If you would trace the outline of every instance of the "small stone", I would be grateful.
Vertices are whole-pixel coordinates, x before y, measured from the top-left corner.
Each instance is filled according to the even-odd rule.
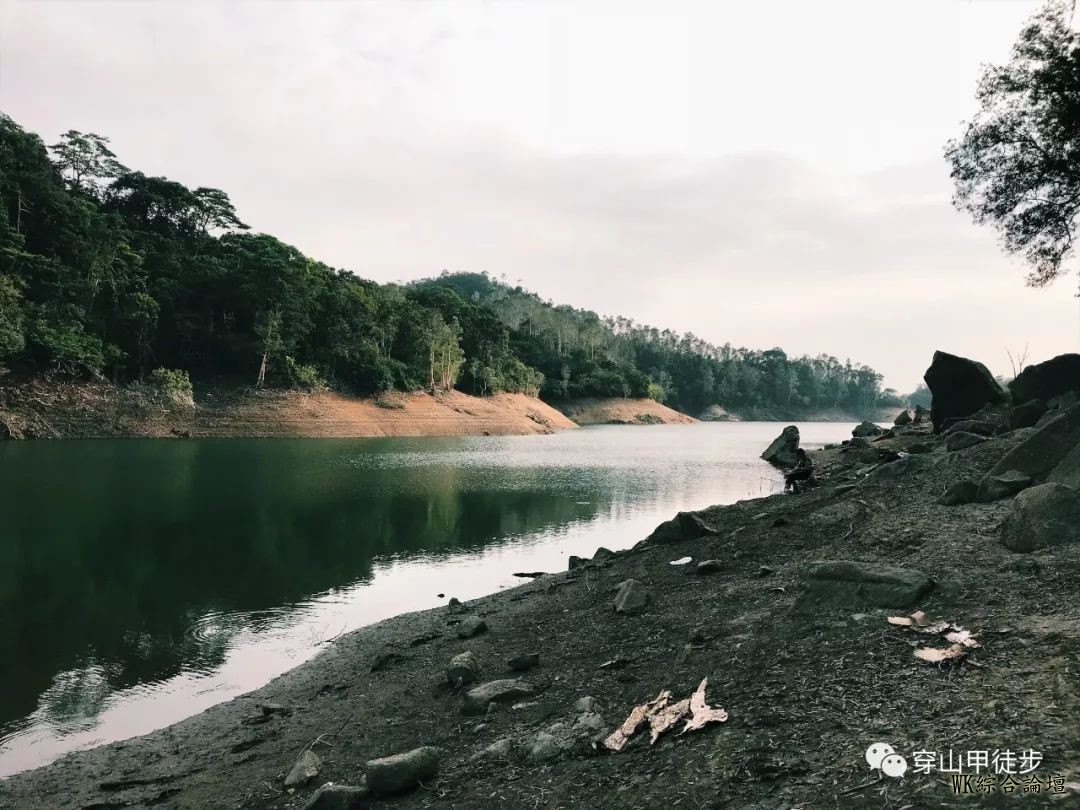
[[[983,442],[987,441],[986,437],[979,434],[964,431],[950,432],[946,438],[945,444],[946,450],[952,452],[962,450]]]
[[[856,438],[865,437],[871,437],[880,435],[885,431],[881,427],[874,423],[869,421],[864,421],[853,429],[852,436]]]
[[[462,604],[458,598],[454,597],[450,597],[447,603],[449,607],[456,607]]]
[[[465,693],[462,711],[466,714],[480,714],[488,709],[489,704],[495,705],[497,710],[499,704],[509,703],[523,697],[527,697],[533,695],[533,688],[526,682],[519,679],[502,679],[483,684],[472,689]]]
[[[472,638],[485,632],[488,630],[488,626],[484,620],[475,616],[471,616],[464,619],[458,627],[457,632],[457,636],[462,639]]]
[[[592,711],[580,714],[575,721],[572,729],[575,734],[587,736],[591,738],[604,733],[606,727],[602,716]]]
[[[317,776],[322,767],[321,759],[309,749],[303,752],[293,765],[284,781],[285,787],[292,787],[301,786]]]
[[[512,657],[507,660],[507,664],[510,670],[517,672],[522,672],[527,671],[539,665],[540,659],[539,653],[532,653],[528,654],[519,654]]]
[[[940,505],[950,506],[971,503],[975,501],[977,497],[979,486],[974,482],[969,480],[965,480],[954,483],[935,501]]]
[[[496,741],[483,749],[476,755],[476,758],[490,760],[505,760],[510,758],[513,748],[513,740],[509,736]]]
[[[700,575],[707,575],[716,573],[722,570],[722,563],[718,560],[710,559],[701,562],[695,567],[695,572]]]
[[[689,636],[689,640],[691,643],[698,644],[704,643],[707,639],[704,631],[700,626],[692,630]]]
[[[977,500],[984,503],[991,502],[1010,497],[1031,486],[1033,482],[1030,476],[1016,470],[1010,470],[997,475],[988,475],[983,478],[978,487]]]
[[[579,713],[589,713],[594,712],[596,704],[595,699],[591,696],[583,696],[576,701],[574,705],[574,710]]]
[[[758,571],[758,577],[763,578],[772,575],[776,570],[768,566],[761,566]]]
[[[447,681],[453,686],[459,687],[479,680],[481,669],[473,651],[465,651],[453,657],[446,670]]]
[[[545,732],[541,732],[536,736],[535,740],[530,749],[529,757],[536,762],[549,762],[559,757],[562,753],[562,747],[556,737],[549,733]]]
[[[391,796],[400,794],[413,789],[424,782],[429,782],[434,779],[438,772],[439,762],[438,751],[434,747],[425,746],[410,751],[383,758],[368,761],[366,765],[367,775],[367,784],[371,792],[379,796]]]
[[[359,802],[369,793],[366,787],[353,786],[330,783],[326,783],[314,792],[303,806],[303,810],[346,810],[358,806]]]
[[[630,615],[640,613],[648,605],[650,598],[643,585],[636,580],[630,579],[620,583],[614,602],[615,613]]]
[[[905,409],[896,416],[894,420],[894,425],[901,426],[906,425],[912,422],[912,417],[909,411]]]

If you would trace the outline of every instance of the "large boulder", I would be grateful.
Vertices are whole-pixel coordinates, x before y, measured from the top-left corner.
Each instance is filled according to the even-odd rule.
[[[1045,362],[1027,367],[1013,380],[1008,385],[1014,403],[1019,404],[1038,399],[1045,401],[1068,392],[1080,390],[1080,354],[1071,353],[1057,356]]]
[[[1035,426],[1048,409],[1043,400],[1035,399],[1013,407],[1008,413],[1007,418],[1008,429],[1015,430]]]
[[[617,593],[614,602],[614,609],[616,613],[631,615],[642,612],[649,605],[650,597],[644,586],[638,580],[628,579],[619,584]]]
[[[1076,405],[1038,427],[1032,434],[1013,447],[989,472],[987,476],[997,476],[1012,469],[1025,474],[1034,480],[1043,480],[1069,455],[1080,441],[1080,405]]]
[[[897,426],[902,426],[910,424],[913,420],[910,411],[904,408],[894,419],[893,424]]]
[[[1002,542],[1008,549],[1019,552],[1029,552],[1050,546],[1080,542],[1080,493],[1070,487],[1055,483],[1046,483],[1023,491],[1014,499],[1012,510],[1003,523]]]
[[[914,606],[922,596],[932,588],[933,582],[923,573],[916,570],[849,561],[821,562],[809,575],[805,583],[805,590],[797,602],[797,609],[807,611],[822,607],[864,608],[868,607],[903,608]]]
[[[782,432],[769,446],[762,454],[761,458],[770,463],[781,468],[793,468],[797,463],[796,452],[799,448],[800,438],[799,430],[796,426],[792,425],[784,428]]]
[[[1005,393],[987,368],[981,363],[941,351],[936,351],[931,364],[923,378],[932,394],[931,418],[935,431],[940,431],[945,420],[952,417],[962,417],[975,413],[987,404],[996,403],[1005,399]]]

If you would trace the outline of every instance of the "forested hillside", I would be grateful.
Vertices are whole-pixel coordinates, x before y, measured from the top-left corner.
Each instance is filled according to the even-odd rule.
[[[316,261],[270,235],[252,233],[240,219],[226,192],[209,187],[194,188],[125,168],[102,136],[70,131],[51,147],[0,113],[0,365],[25,374],[105,375],[121,383],[143,380],[155,371],[157,380],[230,379],[254,386],[313,388],[325,386],[363,395],[389,390],[459,390],[480,395],[503,391],[539,394],[546,399],[591,396],[651,397],[693,414],[715,403],[729,408],[770,407],[791,411],[828,407],[863,412],[894,401],[894,393],[880,391],[880,376],[872,369],[827,357],[790,358],[778,349],[759,351],[712,345],[697,338],[546,302],[536,295],[479,273],[448,274],[408,285],[378,284]]]

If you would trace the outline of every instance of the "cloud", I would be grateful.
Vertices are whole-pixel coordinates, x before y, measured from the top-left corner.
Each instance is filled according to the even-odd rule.
[[[851,357],[882,370],[891,385],[910,390],[938,347],[978,357],[999,372],[1008,370],[1004,350],[1030,343],[1033,360],[1076,347],[1076,307],[1065,284],[1040,292],[1023,287],[1023,270],[1000,254],[991,231],[977,228],[950,206],[950,183],[940,149],[969,104],[977,63],[1003,54],[1031,4],[905,4],[894,8],[824,4],[782,6],[788,26],[775,28],[750,4],[682,7],[636,6],[615,27],[600,5],[420,3],[15,3],[7,3],[0,41],[0,88],[7,113],[50,140],[69,127],[109,134],[121,160],[146,172],[228,190],[244,220],[331,264],[380,280],[411,279],[448,269],[490,272],[534,289],[549,299],[696,334],[713,342]],[[924,61],[907,59],[908,38],[858,38],[879,23],[914,31],[932,22],[934,39],[956,47],[927,49]],[[814,25],[815,37],[802,36],[801,21]]]

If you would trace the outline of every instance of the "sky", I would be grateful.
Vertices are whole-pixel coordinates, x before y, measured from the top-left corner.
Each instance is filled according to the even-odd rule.
[[[1074,276],[1045,289],[1027,288],[1023,264],[1000,253],[995,233],[954,210],[943,148],[975,110],[974,91],[982,63],[1004,61],[1024,21],[1039,7],[1028,0],[613,2],[586,0],[271,2],[0,0],[0,109],[50,143],[67,128],[106,134],[121,161],[148,174],[227,190],[243,220],[330,264],[379,281],[403,281],[451,271],[486,271],[553,300],[738,346],[850,358],[883,372],[886,385],[908,392],[919,382],[936,348],[982,360],[996,373],[1011,375],[1008,351],[1036,362],[1080,347],[1080,316]]]

